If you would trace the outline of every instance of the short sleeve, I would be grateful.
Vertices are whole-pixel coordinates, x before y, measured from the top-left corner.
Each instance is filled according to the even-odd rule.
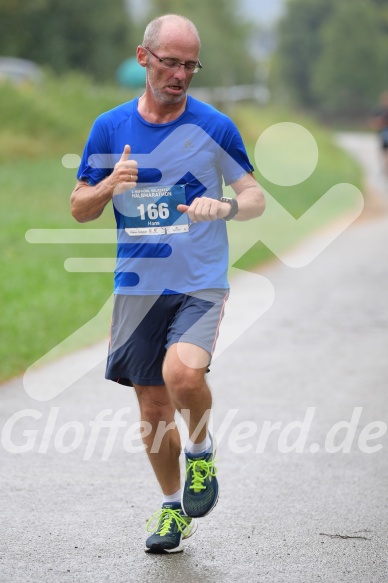
[[[109,131],[103,116],[99,116],[96,120],[93,125],[86,143],[77,175],[78,180],[86,181],[91,185],[95,185],[111,173],[113,168],[112,159],[110,151],[110,146]]]
[[[241,136],[235,124],[227,117],[228,122],[225,131],[221,145],[225,153],[221,153],[219,161],[225,184],[228,185],[233,183],[240,179],[248,173],[254,172],[254,168],[250,162]]]

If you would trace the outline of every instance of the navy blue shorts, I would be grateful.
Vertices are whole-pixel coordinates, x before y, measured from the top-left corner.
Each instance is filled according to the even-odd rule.
[[[209,353],[210,359],[214,351],[228,293],[227,289],[202,290],[188,294],[173,294],[156,296],[116,295],[114,299],[114,305],[111,329],[111,337],[105,378],[126,385],[156,386],[164,384],[162,373],[163,361],[167,350],[171,345],[180,341],[197,345]]]

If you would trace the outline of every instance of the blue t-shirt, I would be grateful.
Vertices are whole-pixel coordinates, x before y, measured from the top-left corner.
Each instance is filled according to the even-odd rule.
[[[138,162],[139,176],[136,190],[112,197],[118,232],[117,260],[115,272],[115,294],[141,295],[177,293],[188,293],[199,289],[227,288],[228,246],[225,220],[220,220],[191,224],[186,231],[161,228],[164,216],[169,214],[169,197],[160,198],[160,192],[171,192],[171,187],[178,185],[179,194],[189,204],[197,197],[204,196],[219,199],[222,195],[223,181],[227,186],[253,170],[238,130],[231,120],[211,106],[188,96],[186,109],[178,119],[164,124],[152,124],[144,120],[138,112],[137,98],[99,116],[92,127],[76,177],[94,186],[111,173],[115,164],[120,158],[126,144],[131,145],[131,157]],[[138,223],[147,224],[151,234],[133,234],[135,229],[130,229],[134,217],[126,211],[128,199],[137,201]],[[182,223],[182,214],[172,210],[171,216],[179,215]]]

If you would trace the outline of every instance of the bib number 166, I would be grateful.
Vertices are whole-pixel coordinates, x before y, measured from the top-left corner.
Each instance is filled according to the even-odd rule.
[[[170,214],[167,202],[158,204],[154,203],[151,203],[146,206],[145,204],[141,204],[136,208],[139,212],[141,220],[146,220],[147,218],[150,220],[155,220],[159,218],[162,219],[167,219]]]

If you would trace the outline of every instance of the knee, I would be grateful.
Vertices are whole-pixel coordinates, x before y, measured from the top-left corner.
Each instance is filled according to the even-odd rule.
[[[157,426],[159,422],[164,421],[169,422],[174,419],[175,409],[170,400],[168,399],[148,394],[147,388],[145,388],[140,391],[137,391],[139,406],[142,420],[149,422],[153,427]]]
[[[202,389],[204,382],[204,374],[202,369],[194,369],[184,366],[179,367],[175,367],[172,369],[165,368],[164,373],[164,378],[167,386],[174,399],[179,402],[181,398],[190,396],[190,394],[197,394]]]

